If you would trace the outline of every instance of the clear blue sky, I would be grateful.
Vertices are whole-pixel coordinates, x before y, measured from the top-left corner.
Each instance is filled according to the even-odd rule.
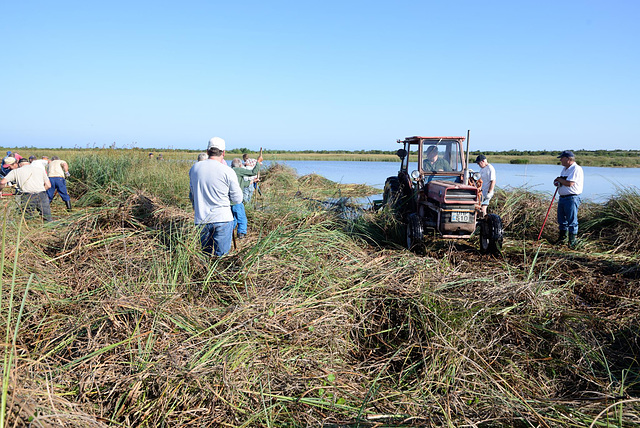
[[[3,1],[0,7],[0,38],[2,57],[0,69],[0,147],[80,147],[112,145],[123,147],[203,149],[211,136],[224,137],[229,147],[256,149],[397,149],[396,139],[412,135],[465,135],[469,128],[473,150],[544,149],[640,149],[640,60],[640,1],[543,0],[539,1],[252,1],[20,1]]]

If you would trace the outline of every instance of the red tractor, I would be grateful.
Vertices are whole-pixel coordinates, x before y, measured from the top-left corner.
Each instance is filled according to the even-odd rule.
[[[397,176],[387,178],[384,189],[383,204],[391,207],[406,224],[407,247],[415,251],[424,245],[426,235],[450,239],[468,239],[475,233],[479,235],[480,249],[482,253],[496,253],[501,251],[503,239],[502,221],[497,214],[489,214],[483,217],[481,206],[480,174],[469,169],[468,148],[466,158],[463,146],[466,137],[428,137],[415,136],[396,141],[404,146],[396,152],[402,162]]]

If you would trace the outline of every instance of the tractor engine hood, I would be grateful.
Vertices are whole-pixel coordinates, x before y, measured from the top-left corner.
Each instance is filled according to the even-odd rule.
[[[428,199],[434,200],[444,204],[469,205],[476,205],[478,202],[478,189],[474,186],[448,181],[435,180],[427,183],[427,195]]]

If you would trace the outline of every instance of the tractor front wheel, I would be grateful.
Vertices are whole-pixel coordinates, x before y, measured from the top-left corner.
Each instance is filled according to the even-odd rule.
[[[502,248],[504,233],[501,218],[496,214],[488,214],[485,218],[481,220],[480,229],[480,251],[485,254],[487,253],[496,254],[501,252]]]
[[[415,252],[420,250],[423,246],[424,242],[424,230],[421,219],[416,213],[411,213],[408,217],[406,238],[407,242],[407,248],[410,250]]]

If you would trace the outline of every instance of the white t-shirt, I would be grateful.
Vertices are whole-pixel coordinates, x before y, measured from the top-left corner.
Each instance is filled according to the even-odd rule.
[[[487,164],[485,167],[480,169],[481,178],[483,183],[482,184],[482,193],[486,198],[490,186],[490,182],[496,180],[496,175],[495,168],[491,164]]]
[[[36,166],[41,168],[46,171],[49,161],[44,159],[37,159],[31,162],[31,164],[32,166]]]
[[[559,187],[558,190],[559,195],[563,196],[570,195],[580,195],[583,190],[584,176],[583,169],[575,162],[570,166],[563,169],[560,175],[561,177],[565,177],[565,180],[575,182],[571,187],[563,186]]]
[[[13,170],[12,170],[3,178],[10,182],[15,182],[19,190],[24,193],[38,193],[46,191],[45,183],[49,181],[45,171],[37,167],[30,165],[26,165]]]
[[[236,173],[227,165],[213,159],[208,159],[194,164],[189,171],[190,185],[190,194],[193,199],[195,224],[202,224],[233,221],[233,216],[230,205],[243,202],[243,196]]]
[[[66,162],[62,160],[58,159],[56,160],[52,160],[49,164],[47,170],[48,168],[48,173],[49,177],[56,178],[64,178],[65,176],[65,171],[63,165],[66,165]]]

